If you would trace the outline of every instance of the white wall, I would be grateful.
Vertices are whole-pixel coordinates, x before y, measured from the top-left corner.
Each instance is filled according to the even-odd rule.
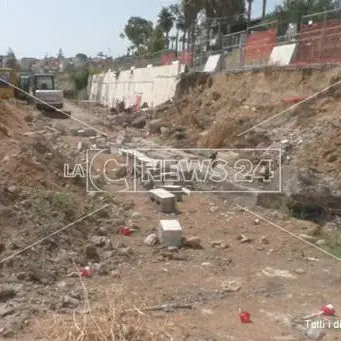
[[[111,108],[116,106],[117,100],[124,100],[128,107],[133,106],[136,101],[136,96],[141,95],[141,104],[146,103],[151,107],[159,105],[165,102],[174,96],[180,74],[184,72],[184,65],[179,64],[179,62],[175,62],[174,64],[170,65],[132,69],[132,74],[130,70],[122,71],[117,80],[114,72],[109,72],[92,76],[89,99]]]

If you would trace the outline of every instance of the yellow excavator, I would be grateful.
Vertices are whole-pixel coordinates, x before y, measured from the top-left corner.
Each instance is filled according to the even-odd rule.
[[[49,111],[57,109],[63,109],[64,101],[63,91],[55,88],[55,78],[53,74],[45,73],[47,74],[21,74],[16,72],[16,70],[8,68],[0,68],[0,99],[5,99],[16,98],[20,100],[25,100],[29,103],[34,104],[38,110],[44,111],[45,110]]]
[[[14,97],[21,100],[29,100],[30,98],[25,93],[30,93],[30,76],[28,75],[18,74],[15,69],[7,68],[0,68],[0,99],[9,99]],[[24,91],[20,91],[20,89]],[[15,85],[13,86],[10,85]]]
[[[8,83],[12,84],[16,86],[17,86],[18,82],[17,72],[13,69],[7,68],[0,68],[0,98],[3,99],[9,99],[15,97],[16,93],[16,92],[15,88],[9,85]]]

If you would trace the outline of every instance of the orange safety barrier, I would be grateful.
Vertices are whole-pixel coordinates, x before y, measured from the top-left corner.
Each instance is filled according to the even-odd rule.
[[[271,53],[273,49],[276,45],[277,39],[277,33],[276,29],[270,29],[266,31],[260,31],[249,34],[245,43],[244,50],[244,61],[246,64],[261,61],[267,62],[269,60]]]
[[[135,103],[134,108],[134,112],[138,112],[140,110],[141,100],[141,95],[138,95],[137,94]]]
[[[161,65],[169,65],[174,61],[176,60],[176,57],[174,53],[168,53],[161,56]]]
[[[302,25],[299,37],[299,41],[298,50],[292,64],[302,65],[303,64],[326,63],[336,63],[341,62],[341,19],[335,19],[322,22],[314,23],[310,25]]]
[[[307,98],[305,97],[295,96],[297,97],[293,97],[283,98],[283,102],[291,104],[293,104],[301,102]]]
[[[180,59],[181,64],[187,65],[191,65],[192,61],[193,58],[191,53],[186,50],[181,54]]]

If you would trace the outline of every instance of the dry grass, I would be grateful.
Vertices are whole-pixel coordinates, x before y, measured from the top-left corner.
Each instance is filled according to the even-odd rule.
[[[135,306],[128,300],[123,288],[118,288],[110,297],[107,301],[111,303],[99,308],[92,308],[89,301],[87,289],[81,278],[84,295],[84,307],[82,312],[74,312],[67,315],[56,315],[43,321],[36,321],[34,328],[34,333],[44,340],[65,341],[170,341],[182,339],[183,331],[180,326],[176,326],[168,319],[163,316],[157,316],[145,313]],[[177,337],[173,339],[172,333],[177,332]]]

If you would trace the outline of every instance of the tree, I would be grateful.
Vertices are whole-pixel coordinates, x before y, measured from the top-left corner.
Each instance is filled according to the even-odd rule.
[[[63,58],[64,57],[62,49],[60,48],[57,55],[57,59],[59,59],[59,60]]]
[[[173,27],[174,25],[175,18],[170,8],[164,7],[163,6],[158,16],[158,22],[159,28],[165,33],[166,39],[166,43],[168,49],[169,47],[169,33]]]
[[[220,39],[224,35],[230,33],[230,29],[233,25],[241,23],[244,21],[245,9],[245,0],[232,0],[228,1],[220,0],[203,0],[203,7],[204,7],[207,19],[206,35],[207,43],[207,49],[209,46],[209,39],[211,29],[214,33],[219,35]]]
[[[165,48],[166,42],[166,40],[163,34],[163,29],[162,31],[161,27],[157,26],[154,30],[152,34],[148,43],[148,51],[151,52],[156,52],[161,51]]]
[[[266,15],[267,0],[262,0],[262,20],[264,20]]]
[[[195,30],[196,26],[197,16],[199,12],[203,7],[203,1],[201,0],[182,0],[181,7],[182,5],[182,10],[184,14],[184,31],[183,29],[184,37],[184,41],[186,38],[186,33],[188,37],[187,42],[187,49],[190,49],[190,43],[194,41]],[[183,51],[185,48],[185,44],[183,44]]]
[[[146,47],[151,36],[153,31],[153,23],[147,20],[140,17],[130,17],[126,25],[124,30],[125,36],[134,46],[138,51],[140,47]],[[122,37],[122,33],[120,36]]]
[[[76,91],[79,91],[84,89],[87,87],[89,74],[89,70],[87,67],[84,67],[80,68],[71,73],[70,77],[74,84]]]
[[[276,12],[280,19],[290,22],[298,23],[301,21],[301,17],[308,14],[317,13],[338,8],[337,3],[333,0],[284,0],[282,4],[276,7]]]
[[[78,92],[83,89],[87,87],[88,79],[90,73],[89,66],[89,62],[88,58],[85,54],[81,53],[78,53],[75,57],[74,64],[72,69],[70,69],[70,79],[73,81],[76,92]]]
[[[243,19],[243,15],[245,12],[245,0],[233,0],[229,1],[219,0],[204,0],[204,7],[208,18],[224,18],[224,20],[220,22],[222,33],[224,34],[228,33],[228,25],[232,25],[238,23]]]
[[[183,10],[183,6],[178,5],[180,4],[170,5],[170,9],[172,13],[175,18],[176,38],[176,44],[175,49],[178,53],[179,37],[180,32],[183,32],[185,27],[185,22]]]
[[[135,55],[136,55],[136,47],[133,45],[130,46],[130,51],[132,56]]]
[[[248,5],[247,14],[247,21],[249,25],[251,21],[251,20],[252,4],[253,0],[247,0]]]
[[[84,54],[82,53],[78,53],[75,57],[75,66],[76,68],[87,67],[88,65],[88,57]]]
[[[5,59],[5,63],[4,63],[6,68],[17,69],[18,67],[18,65],[16,57],[12,49],[10,48],[9,47],[7,55]]]
[[[174,42],[175,44],[177,40],[177,36],[172,36],[169,38],[171,42],[171,49],[174,50],[175,49],[174,46]]]

